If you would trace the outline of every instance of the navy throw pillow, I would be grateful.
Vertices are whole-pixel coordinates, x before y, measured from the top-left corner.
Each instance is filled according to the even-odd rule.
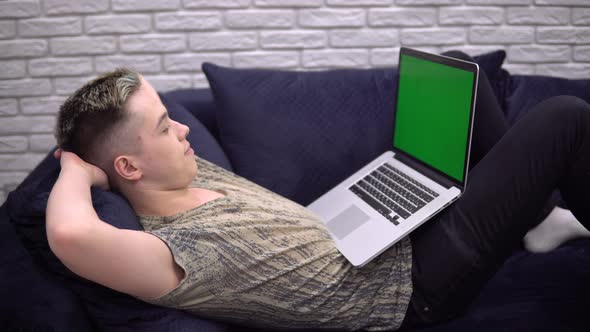
[[[303,205],[307,205],[378,155],[391,148],[392,144],[397,72],[395,68],[382,69],[336,70],[309,72],[226,68],[205,62],[202,68],[208,79],[218,108],[217,117],[220,141],[229,158],[236,173]],[[500,51],[476,57],[487,74],[497,76],[505,56],[504,52]]]
[[[475,62],[478,63],[480,70],[484,72],[488,78],[493,91],[503,111],[506,110],[505,100],[510,83],[510,76],[509,72],[502,68],[503,63],[506,57],[506,54],[504,50],[499,50],[492,52],[483,54],[474,57]]]
[[[169,331],[172,326],[177,330],[220,331],[225,330],[225,324],[203,320],[182,311],[152,305],[81,278],[69,271],[50,250],[47,240],[45,226],[45,211],[49,194],[59,174],[60,169],[59,161],[54,158],[52,150],[47,156],[15,190],[8,195],[6,203],[8,218],[13,225],[21,243],[28,252],[37,266],[57,283],[57,289],[47,293],[54,294],[61,288],[72,291],[83,304],[95,326],[101,330],[116,331]],[[134,212],[125,198],[118,194],[92,187],[91,192],[94,207],[102,220],[116,227],[124,229],[142,230]],[[215,140],[197,120],[181,106],[168,101],[167,105],[171,118],[188,125],[191,129],[188,139],[202,157],[218,164],[223,167],[229,167],[227,159]],[[55,309],[67,312],[71,311],[72,303],[55,303]],[[61,319],[57,314],[55,319]]]
[[[369,161],[388,149],[391,145],[395,86],[397,71],[392,69],[335,70],[318,72],[306,72],[225,68],[205,62],[202,67],[208,79],[218,108],[217,117],[220,141],[230,160],[235,172],[268,189],[304,205],[308,204]]]
[[[499,50],[479,55],[472,57],[479,66],[479,69],[484,71],[487,75],[488,79],[493,80],[503,73],[502,68],[501,68],[505,59],[506,55],[505,50]]]

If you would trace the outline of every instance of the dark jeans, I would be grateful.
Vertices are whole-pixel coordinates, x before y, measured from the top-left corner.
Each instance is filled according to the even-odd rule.
[[[501,110],[484,73],[480,72],[469,174],[465,192],[456,202],[412,233],[410,237],[413,248],[413,264],[412,277],[414,290],[403,327],[425,325],[447,320],[461,313],[475,298],[481,289],[520,243],[526,232],[540,222],[539,214],[546,206],[547,201],[554,190],[558,188],[572,213],[590,230],[590,126],[590,105],[578,98],[567,96],[554,97],[540,103],[512,127],[508,130]],[[467,59],[467,55],[457,52],[453,52],[447,55]]]

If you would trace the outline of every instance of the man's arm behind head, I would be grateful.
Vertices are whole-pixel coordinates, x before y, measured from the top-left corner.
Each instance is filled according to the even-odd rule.
[[[84,162],[76,154],[58,151],[55,156],[60,157],[62,169],[49,197],[46,216],[48,242],[52,251],[74,273],[105,286],[141,298],[153,298],[163,295],[178,285],[184,274],[180,267],[176,265],[169,249],[163,241],[153,235],[140,231],[118,229],[99,219],[92,205],[90,190],[91,185],[100,185],[105,186],[108,182],[105,173],[97,167]]]

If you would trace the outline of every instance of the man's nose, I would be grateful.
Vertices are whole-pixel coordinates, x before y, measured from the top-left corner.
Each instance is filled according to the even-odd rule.
[[[177,124],[179,128],[178,133],[179,131],[179,137],[184,140],[187,137],[190,130],[191,129],[187,126],[179,122],[177,122]]]

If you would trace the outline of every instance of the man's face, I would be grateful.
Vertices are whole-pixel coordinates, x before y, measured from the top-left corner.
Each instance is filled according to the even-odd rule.
[[[186,138],[189,131],[188,127],[169,118],[167,111],[154,88],[141,76],[141,86],[127,101],[128,111],[138,120],[137,129],[132,142],[138,144],[139,152],[133,156],[142,175],[141,179],[145,185],[159,189],[168,190],[186,187],[195,177],[197,170],[197,165],[194,158],[194,152]]]

